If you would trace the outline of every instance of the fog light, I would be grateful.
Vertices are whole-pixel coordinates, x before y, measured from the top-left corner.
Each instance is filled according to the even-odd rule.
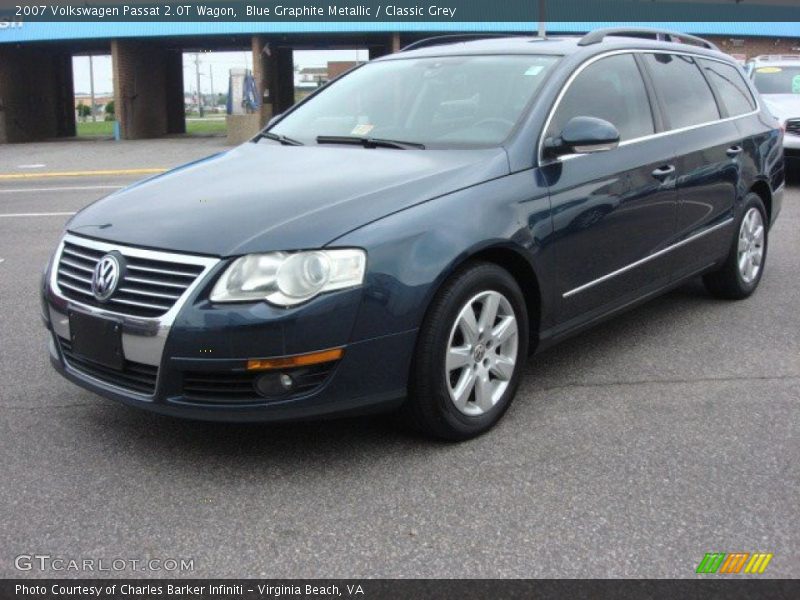
[[[281,396],[290,393],[294,386],[294,382],[291,376],[285,373],[268,373],[257,378],[255,384],[256,391],[262,396],[267,397],[272,397]]]

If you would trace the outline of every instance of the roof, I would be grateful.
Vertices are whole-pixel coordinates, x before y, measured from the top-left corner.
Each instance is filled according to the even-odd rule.
[[[13,43],[33,41],[51,41],[125,38],[199,36],[253,34],[405,32],[446,33],[451,32],[504,32],[537,31],[537,22],[400,22],[392,23],[370,22],[291,22],[104,22],[100,23],[78,22],[38,22],[10,23],[4,28],[0,28],[0,43]],[[601,27],[622,26],[645,26],[682,31],[702,35],[756,36],[773,37],[800,37],[800,22],[549,22],[546,29],[551,33],[582,33]]]

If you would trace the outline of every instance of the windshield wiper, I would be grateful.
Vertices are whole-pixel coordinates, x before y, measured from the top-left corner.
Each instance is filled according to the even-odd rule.
[[[382,147],[398,149],[425,149],[424,145],[420,143],[386,139],[354,136],[318,136],[316,140],[318,144],[358,144],[362,145],[366,148],[373,148]]]
[[[254,142],[258,142],[260,139],[264,138],[279,142],[283,145],[298,146],[305,145],[298,140],[282,135],[277,134],[270,132],[265,132],[261,131],[253,139]]]

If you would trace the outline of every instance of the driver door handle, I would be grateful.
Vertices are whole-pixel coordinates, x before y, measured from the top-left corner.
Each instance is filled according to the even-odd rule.
[[[666,165],[656,169],[652,172],[652,176],[660,181],[664,181],[668,177],[674,173],[676,169],[674,165]]]

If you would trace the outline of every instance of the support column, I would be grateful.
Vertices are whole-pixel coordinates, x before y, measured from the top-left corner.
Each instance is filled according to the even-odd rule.
[[[370,42],[369,51],[369,59],[371,60],[389,54],[399,52],[402,46],[401,45],[400,34],[396,32],[390,34],[387,36],[380,36],[380,39],[374,43]]]
[[[186,133],[185,104],[184,98],[183,57],[181,50],[171,50],[167,52],[166,68],[167,86],[166,92],[167,128],[167,132],[171,134],[181,134]]]
[[[150,42],[135,40],[114,40],[111,42],[116,118],[120,125],[120,134],[123,139],[140,139],[158,137],[168,133],[171,125],[177,128],[174,113],[172,119],[168,118],[168,106],[174,102],[175,91],[168,77],[174,69],[174,64],[170,66],[171,51]]]
[[[279,47],[271,43],[265,36],[253,36],[252,41],[254,75],[258,92],[262,100],[261,113],[262,126],[266,124],[272,116],[279,114],[291,107],[294,103],[294,75],[292,49],[288,47]]]
[[[295,103],[294,92],[294,79],[293,56],[291,47],[281,47],[276,49],[273,54],[274,58],[274,69],[275,73],[274,82],[275,90],[273,106],[274,114],[279,114],[284,112],[291,107]]]
[[[267,39],[263,36],[253,36],[251,44],[253,57],[253,73],[260,102],[260,112],[259,127],[265,126],[273,114],[273,82],[272,53],[273,49],[269,45]]]
[[[68,54],[59,54],[53,57],[54,92],[56,96],[55,114],[56,137],[73,137],[77,135],[76,126],[76,113],[74,105],[74,89],[72,63],[72,57]]]
[[[26,142],[75,135],[75,114],[74,110],[71,56],[68,52],[52,48],[45,49],[37,48],[0,46],[0,143]]]

